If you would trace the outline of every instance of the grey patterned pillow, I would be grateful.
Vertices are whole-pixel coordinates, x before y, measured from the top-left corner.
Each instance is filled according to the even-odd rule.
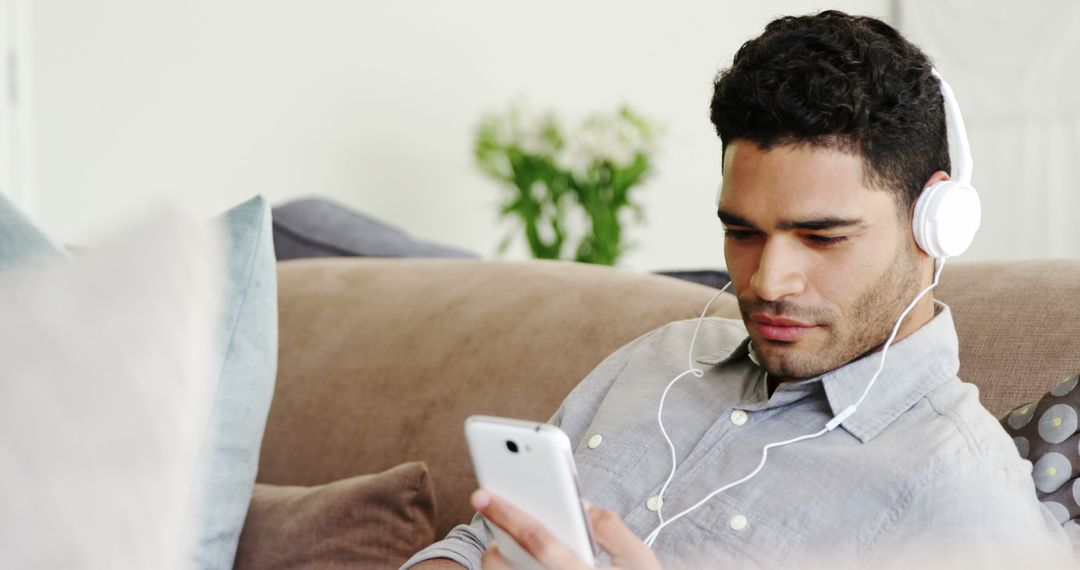
[[[1003,426],[1013,439],[1021,456],[1033,462],[1033,475],[1038,497],[1063,525],[1070,526],[1080,524],[1080,415],[1080,374],[1075,374],[1058,385],[1038,401],[1021,406],[1010,412],[1002,421]]]

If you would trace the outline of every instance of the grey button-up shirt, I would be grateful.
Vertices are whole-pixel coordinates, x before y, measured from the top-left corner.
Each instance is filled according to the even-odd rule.
[[[1029,462],[1019,456],[1010,438],[978,400],[977,388],[958,379],[958,344],[949,308],[937,302],[937,316],[919,330],[891,347],[882,373],[857,412],[822,437],[771,450],[766,465],[756,477],[719,495],[663,530],[652,547],[664,565],[723,567],[804,567],[815,562],[835,568],[928,557],[938,564],[1072,559],[1065,532],[1036,499]],[[747,332],[740,320],[705,319],[697,343],[702,378],[689,375],[674,385],[666,399],[663,418],[678,458],[678,468],[664,496],[662,510],[668,519],[725,484],[745,476],[758,465],[764,445],[816,432],[859,397],[880,363],[881,353],[874,353],[813,379],[782,384],[769,397],[763,370],[749,357]],[[551,421],[571,437],[584,498],[618,513],[632,531],[644,538],[659,524],[655,498],[671,469],[670,452],[657,426],[658,402],[667,383],[687,368],[689,343],[696,321],[681,321],[649,333],[611,355],[571,392]],[[476,569],[491,537],[479,517],[413,557],[405,566],[442,556]]]

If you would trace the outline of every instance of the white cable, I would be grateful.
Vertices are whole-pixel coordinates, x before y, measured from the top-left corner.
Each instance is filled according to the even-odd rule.
[[[693,351],[697,336],[704,318],[712,304],[728,289],[733,282],[729,280],[710,300],[705,307],[699,317],[692,336],[688,353],[688,359],[689,369],[694,372],[695,377],[701,378],[704,372],[696,368],[693,363]]]
[[[783,441],[767,444],[762,449],[761,459],[755,469],[747,475],[713,491],[693,505],[665,521],[662,514],[663,504],[663,496],[675,473],[677,465],[677,456],[676,451],[662,423],[662,412],[667,393],[676,382],[690,372],[700,378],[704,372],[694,367],[692,358],[694,343],[706,311],[715,299],[719,297],[720,292],[705,307],[695,329],[690,345],[690,369],[681,373],[672,380],[665,389],[662,395],[658,412],[658,424],[671,452],[672,460],[672,468],[658,495],[658,507],[657,511],[660,523],[644,540],[645,546],[651,547],[663,529],[701,506],[717,495],[749,480],[758,474],[767,462],[768,450],[820,437],[833,430],[854,413],[867,396],[883,369],[888,350],[895,338],[902,322],[919,301],[931,290],[936,287],[947,258],[942,257],[935,260],[936,268],[932,283],[918,294],[915,298],[901,313],[883,347],[879,366],[858,400],[853,404],[848,406],[833,418],[819,431]],[[728,288],[729,282],[721,292]]]
[[[686,515],[704,504],[716,495],[743,483],[757,475],[766,463],[769,448],[779,447],[822,436],[830,430],[823,428],[818,432],[801,436],[781,442],[774,442],[763,447],[761,460],[756,468],[749,474],[714,491],[690,507],[684,510],[661,524],[648,535],[644,541],[647,546],[651,547],[662,529]]]
[[[933,281],[929,286],[922,290],[900,315],[893,328],[890,335],[884,345],[878,367],[876,371],[860,397],[856,402],[847,409],[857,408],[865,399],[883,369],[888,350],[894,340],[903,321],[909,313],[923,296],[938,285],[941,273],[946,263],[947,257],[942,257],[935,260],[936,268]],[[844,413],[842,412],[838,417]]]
[[[659,496],[661,502],[658,506],[657,512],[660,519],[660,523],[663,524],[662,499],[664,493],[674,476],[677,464],[676,450],[663,424],[662,417],[662,410],[668,393],[675,383],[687,374],[692,374],[699,379],[705,373],[694,366],[693,357],[694,346],[702,323],[710,307],[732,283],[730,279],[712,298],[706,305],[698,319],[691,340],[688,353],[688,360],[689,368],[678,375],[669,382],[662,394],[658,409],[657,418],[660,430],[671,452],[672,466],[671,470],[661,489]]]

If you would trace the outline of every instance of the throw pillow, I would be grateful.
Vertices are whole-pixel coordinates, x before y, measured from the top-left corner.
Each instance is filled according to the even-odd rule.
[[[226,233],[227,262],[219,324],[217,369],[219,377],[212,400],[213,406],[200,458],[200,486],[194,501],[197,535],[192,550],[192,565],[200,570],[226,570],[231,568],[255,481],[263,433],[274,389],[277,357],[277,314],[276,263],[273,250],[269,204],[261,197],[256,197],[229,210],[219,220]]]
[[[38,256],[60,255],[62,251],[0,192],[0,270],[8,269]]]
[[[435,535],[433,487],[426,464],[416,462],[403,464],[378,474],[358,476],[314,487],[278,486],[257,483],[241,537],[235,568],[239,570],[312,569],[324,570],[362,568],[397,568],[413,554],[434,541]]]
[[[1002,425],[1013,438],[1020,455],[1033,463],[1033,476],[1039,499],[1061,523],[1071,527],[1080,521],[1080,425],[1080,373],[1066,379],[1039,400],[1016,408],[1002,420]]]
[[[127,570],[183,568],[184,534],[190,529],[189,504],[199,444],[205,428],[206,404],[214,373],[211,362],[217,300],[215,273],[219,266],[218,250],[205,226],[175,218],[163,218],[114,245],[105,245],[78,258],[45,261],[0,274],[0,450],[0,568],[65,568]]]
[[[478,257],[474,254],[460,249],[417,240],[401,230],[380,221],[327,200],[311,198],[295,201],[274,208],[273,215],[275,248],[279,260],[318,257],[357,256],[399,257]]]

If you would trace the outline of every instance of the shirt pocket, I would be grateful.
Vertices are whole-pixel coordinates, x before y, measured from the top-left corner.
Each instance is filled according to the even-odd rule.
[[[680,542],[680,552],[694,552],[695,560],[683,560],[690,567],[716,567],[727,566],[745,568],[791,568],[800,567],[806,552],[806,538],[794,529],[724,494],[719,494],[694,512],[687,515],[684,520],[685,524],[674,523],[662,532],[673,534],[669,538]]]
[[[575,451],[575,461],[583,497],[599,505],[617,510],[620,505],[619,495],[632,490],[625,487],[648,448],[642,444],[616,435],[602,435],[602,440],[595,448],[589,445],[590,438],[596,436],[592,434],[586,436],[578,445]]]

